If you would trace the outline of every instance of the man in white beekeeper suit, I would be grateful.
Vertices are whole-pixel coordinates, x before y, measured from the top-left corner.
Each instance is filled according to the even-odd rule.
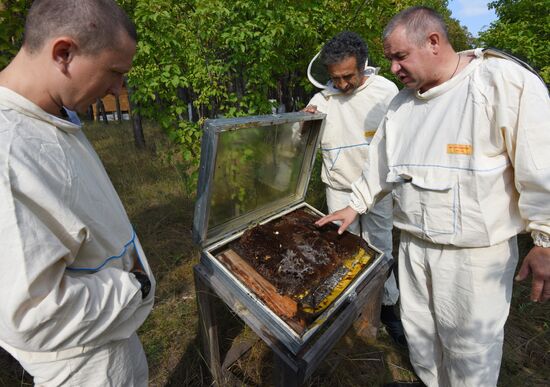
[[[370,143],[391,101],[398,91],[394,83],[375,73],[376,69],[367,66],[368,49],[364,40],[356,33],[344,31],[331,39],[313,59],[308,70],[308,76],[314,85],[323,89],[314,96],[304,110],[312,113],[319,111],[327,114],[323,123],[321,139],[321,149],[323,158],[322,171],[322,180],[325,184],[328,210],[332,212],[343,208],[348,204],[351,193],[351,185],[361,174]],[[392,200],[389,194],[367,213],[362,215],[349,226],[349,231],[363,238],[382,250],[387,257],[392,258]],[[392,272],[385,284],[382,302],[381,319],[392,338],[401,346],[407,346],[401,322],[394,312],[394,308],[399,296],[395,278]],[[330,79],[326,84],[321,83],[312,72],[316,60],[320,60],[320,67],[327,72]]]
[[[401,297],[401,315],[410,351],[411,363],[422,381],[429,386],[496,386],[502,356],[503,330],[509,311],[514,273],[518,258],[516,234],[525,230],[531,232],[535,246],[523,260],[517,280],[533,275],[531,300],[542,303],[550,297],[550,103],[547,89],[538,77],[513,59],[496,51],[479,49],[456,53],[449,42],[444,21],[435,11],[424,7],[415,7],[403,11],[392,19],[384,31],[384,51],[391,64],[391,70],[406,86],[392,102],[383,124],[371,143],[363,174],[352,186],[353,193],[348,207],[320,220],[319,225],[336,220],[342,220],[341,231],[376,202],[383,193],[391,192],[394,199],[394,224],[402,230],[398,265]]]
[[[35,0],[27,16],[23,46],[13,60],[0,74],[0,226],[0,345],[18,360],[39,386],[145,386],[148,382],[147,361],[136,331],[151,311],[155,284],[150,268],[120,200],[98,158],[78,126],[66,120],[65,108],[82,112],[99,97],[120,92],[124,74],[130,70],[137,40],[135,27],[121,8],[112,0]]]

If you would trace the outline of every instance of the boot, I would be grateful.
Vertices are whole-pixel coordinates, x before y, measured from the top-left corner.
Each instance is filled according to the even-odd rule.
[[[395,312],[394,305],[382,305],[381,310],[381,321],[384,325],[388,333],[393,340],[396,344],[403,348],[407,348],[407,343],[404,332],[402,324],[400,319]]]

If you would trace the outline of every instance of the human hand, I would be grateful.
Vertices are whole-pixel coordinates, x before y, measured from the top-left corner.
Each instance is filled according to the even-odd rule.
[[[342,234],[347,228],[355,219],[357,217],[358,213],[349,206],[348,206],[343,209],[330,214],[323,217],[316,222],[315,223],[316,226],[320,227],[330,222],[337,221],[343,221],[338,230],[338,234]]]
[[[534,246],[524,259],[515,280],[520,281],[524,280],[531,272],[533,276],[530,300],[534,302],[544,302],[550,299],[550,248]]]
[[[302,112],[315,113],[317,113],[317,106],[315,105],[309,105],[302,109]]]

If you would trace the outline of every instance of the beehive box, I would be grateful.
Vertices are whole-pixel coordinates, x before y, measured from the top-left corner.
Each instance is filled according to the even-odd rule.
[[[258,328],[267,331],[295,353],[348,301],[355,297],[355,290],[384,259],[381,252],[358,237],[346,232],[339,237],[335,224],[317,228],[313,222],[324,214],[304,201],[315,157],[321,124],[325,114],[288,113],[286,114],[228,119],[207,120],[203,133],[197,198],[194,221],[194,238],[202,247],[201,264],[238,297],[240,301],[262,326]]]

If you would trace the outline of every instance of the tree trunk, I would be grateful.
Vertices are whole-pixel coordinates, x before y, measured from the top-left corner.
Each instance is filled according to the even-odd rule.
[[[120,122],[122,122],[122,114],[120,105],[120,101],[119,96],[115,96],[116,112],[117,116],[117,120]]]
[[[134,136],[135,144],[138,149],[145,149],[145,141],[143,132],[141,115],[138,111],[134,111],[132,115],[133,130]]]
[[[132,96],[133,94],[133,90],[128,84],[125,79],[125,84],[128,91],[128,98],[130,106],[130,114],[133,126],[133,132],[134,136],[135,144],[138,149],[145,149],[145,141],[142,124],[142,120],[141,115],[139,111],[139,105],[133,102]]]
[[[105,124],[108,124],[108,121],[104,105],[102,100],[98,98],[96,101],[96,105],[97,119],[99,122],[101,116]]]
[[[100,101],[101,100],[97,99],[96,100],[95,107],[96,105],[95,114],[95,121],[99,122],[100,120]]]
[[[92,121],[94,120],[94,116],[93,107],[92,105],[89,105],[86,114],[88,120]]]

